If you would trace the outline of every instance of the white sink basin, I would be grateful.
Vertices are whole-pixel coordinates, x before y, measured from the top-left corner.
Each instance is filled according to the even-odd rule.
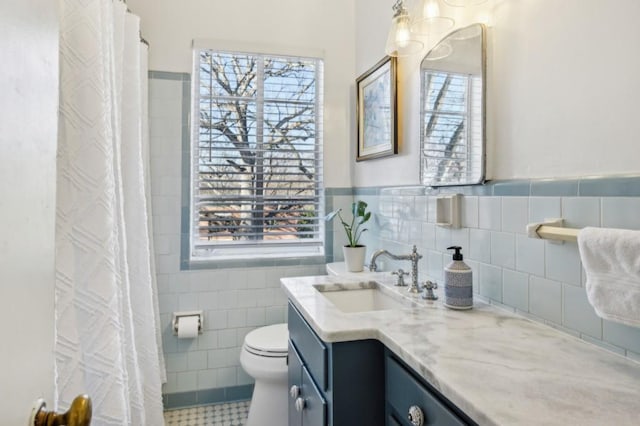
[[[320,293],[325,298],[340,310],[345,313],[351,313],[410,308],[416,306],[415,303],[398,295],[374,282],[365,282],[361,283],[336,284],[316,285],[314,286]]]

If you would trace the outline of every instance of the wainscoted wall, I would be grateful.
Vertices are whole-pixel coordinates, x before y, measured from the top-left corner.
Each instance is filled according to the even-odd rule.
[[[640,177],[545,181],[508,181],[441,191],[463,193],[463,229],[452,230],[435,226],[435,200],[439,191],[421,187],[365,188],[326,188],[326,211],[341,208],[347,213],[353,200],[365,199],[374,215],[361,240],[369,248],[368,258],[374,250],[381,247],[396,253],[408,253],[414,243],[424,257],[420,263],[421,280],[432,279],[442,283],[442,269],[451,259],[445,248],[453,244],[462,245],[465,259],[474,270],[474,290],[477,296],[620,354],[640,361],[640,330],[602,320],[596,317],[586,298],[583,273],[576,244],[557,244],[525,237],[525,224],[551,217],[564,217],[569,227],[600,226],[640,229]],[[188,161],[189,74],[150,72],[150,123],[152,179],[153,227],[164,351],[167,363],[168,381],[164,388],[166,408],[246,398],[251,394],[252,382],[239,365],[239,355],[244,336],[255,327],[286,321],[286,299],[278,281],[281,277],[324,274],[324,264],[252,264],[250,268],[235,264],[230,268],[181,270],[181,234],[184,187],[184,161]],[[197,340],[178,340],[170,330],[171,313],[175,311],[201,309],[205,311],[205,331]],[[327,228],[327,261],[342,260],[342,247],[346,240],[338,220]],[[386,272],[398,267],[408,270],[408,265],[381,258],[378,265]]]
[[[465,260],[473,270],[474,291],[480,298],[548,325],[627,357],[640,361],[640,329],[603,320],[596,316],[587,299],[584,286],[585,274],[581,265],[577,243],[558,243],[526,237],[526,223],[542,221],[546,218],[563,217],[569,227],[601,226],[615,228],[640,229],[640,177],[635,177],[530,181],[524,180],[498,182],[482,186],[455,188],[442,191],[464,193],[462,228],[454,230],[435,226],[435,200],[439,191],[423,187],[354,189],[354,198],[368,202],[376,217],[370,233],[369,252],[382,247],[394,253],[409,253],[414,243],[423,257],[420,263],[421,280],[434,279],[442,285],[443,268],[452,258],[445,248],[453,244],[462,246]],[[399,267],[408,270],[408,263],[384,260],[386,271]]]
[[[150,72],[150,142],[153,233],[164,353],[166,358],[168,381],[164,387],[165,408],[169,408],[223,401],[246,399],[252,394],[252,380],[240,367],[239,356],[244,337],[251,330],[261,326],[284,322],[286,318],[286,299],[278,281],[282,277],[324,274],[324,263],[303,265],[289,262],[283,266],[255,263],[250,267],[223,268],[195,270],[181,270],[181,236],[183,184],[183,146],[188,147],[189,75],[181,73]],[[170,325],[172,311],[202,309],[205,317],[204,333],[197,339],[179,340],[172,333]]]

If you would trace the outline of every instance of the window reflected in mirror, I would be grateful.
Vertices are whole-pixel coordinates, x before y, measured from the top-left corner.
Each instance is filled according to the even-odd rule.
[[[421,168],[422,184],[430,186],[443,186],[477,184],[484,182],[485,174],[485,29],[482,24],[475,24],[451,33],[444,38],[426,55],[421,64]]]

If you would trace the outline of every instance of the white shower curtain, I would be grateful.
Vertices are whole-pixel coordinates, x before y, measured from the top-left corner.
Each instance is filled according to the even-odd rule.
[[[60,112],[57,173],[55,351],[56,407],[67,408],[75,396],[86,392],[93,400],[93,425],[163,425],[161,389],[164,368],[159,339],[157,303],[149,230],[147,195],[147,148],[146,51],[139,38],[139,18],[126,11],[126,6],[118,0],[60,0]]]

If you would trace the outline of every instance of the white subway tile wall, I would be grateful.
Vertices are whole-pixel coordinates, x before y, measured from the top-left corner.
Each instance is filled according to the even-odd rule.
[[[640,216],[638,213],[640,210],[640,197],[611,197],[602,199],[602,226],[610,227],[629,228],[635,228],[640,220]]]
[[[242,369],[239,362],[240,351],[245,335],[257,327],[284,322],[286,318],[286,298],[280,286],[279,277],[324,274],[324,265],[316,265],[180,271],[181,194],[182,176],[183,100],[185,80],[180,78],[152,78],[150,80],[150,144],[153,232],[156,260],[163,347],[166,358],[168,381],[162,391],[167,394],[237,386],[251,384],[252,380]],[[204,310],[204,332],[196,339],[177,339],[172,332],[170,323],[174,310]],[[352,197],[344,197],[343,206],[350,205]]]
[[[504,197],[502,200],[502,231],[520,234],[526,233],[526,225],[529,223],[528,212],[529,201],[527,197]]]
[[[528,282],[529,278],[528,274],[507,269],[503,269],[503,303],[516,309],[517,310],[527,312],[529,308]]]
[[[379,196],[355,195],[353,199],[362,199],[380,208],[374,211],[376,222],[380,224],[380,231],[370,243],[369,251],[382,247],[395,253],[408,253],[414,243],[424,257],[420,263],[420,280],[432,279],[442,284],[442,270],[452,259],[446,249],[449,244],[461,245],[466,263],[474,270],[474,292],[487,301],[522,314],[533,320],[538,321],[630,358],[640,359],[640,329],[605,321],[597,317],[586,296],[584,271],[581,265],[577,243],[560,243],[528,238],[525,229],[527,223],[554,217],[563,217],[568,227],[601,226],[640,229],[640,197],[478,196],[464,196],[462,206],[463,229],[452,230],[435,225],[435,196],[423,195],[408,195],[405,188],[383,188]],[[400,267],[406,270],[407,264],[384,259],[384,269],[390,270]]]
[[[562,199],[562,212],[565,223],[566,226],[571,227],[580,228],[588,226],[599,226],[601,223],[600,198],[588,197],[566,197]]]
[[[481,197],[479,200],[479,227],[485,229],[497,231],[501,230],[501,220],[502,216],[501,207],[501,197]]]
[[[557,218],[561,217],[561,199],[558,197],[529,197],[529,222],[541,222],[547,219]]]

